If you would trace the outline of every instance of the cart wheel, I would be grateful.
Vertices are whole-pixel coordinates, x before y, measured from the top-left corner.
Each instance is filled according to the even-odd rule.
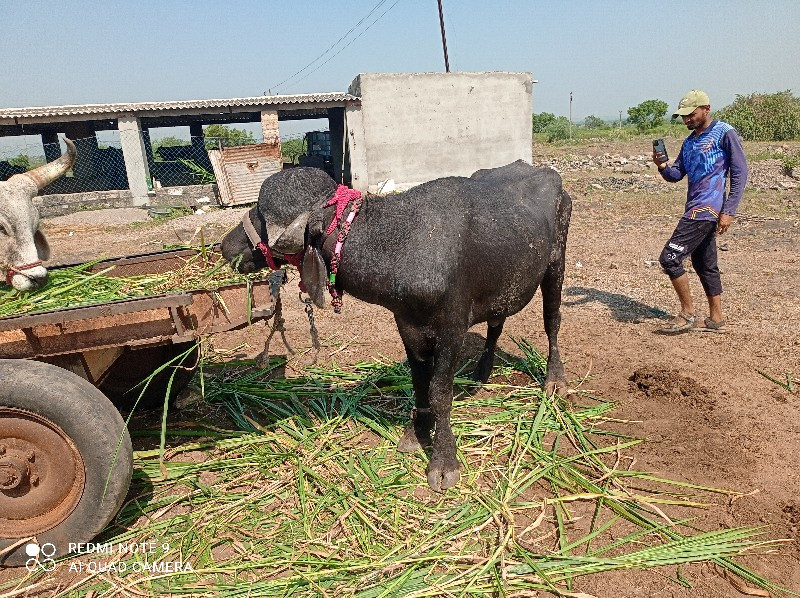
[[[56,366],[34,361],[0,359],[0,565],[17,566],[32,562],[36,566],[36,555],[54,559],[68,553],[70,543],[86,543],[99,533],[117,513],[127,493],[132,473],[132,445],[126,426],[119,413],[102,393],[83,378]]]
[[[136,408],[153,409],[162,407],[171,375],[175,372],[171,387],[169,400],[173,403],[179,392],[186,387],[193,376],[197,364],[199,348],[192,342],[183,343],[160,345],[155,347],[133,348],[127,347],[110,368],[99,388],[118,408],[127,411],[133,408],[142,389],[138,384],[147,378],[159,367],[194,347],[193,351],[184,359],[180,367],[167,367],[151,380]]]

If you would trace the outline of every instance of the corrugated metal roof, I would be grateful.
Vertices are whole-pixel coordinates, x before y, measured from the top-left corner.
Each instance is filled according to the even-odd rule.
[[[242,98],[130,103],[94,104],[15,108],[0,108],[0,119],[51,117],[67,117],[149,112],[154,113],[176,110],[220,109],[229,107],[254,108],[265,106],[290,106],[301,109],[304,104],[335,103],[343,103],[360,100],[358,97],[344,92],[262,96]]]

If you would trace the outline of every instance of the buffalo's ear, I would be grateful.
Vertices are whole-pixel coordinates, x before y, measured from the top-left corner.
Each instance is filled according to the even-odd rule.
[[[45,261],[50,258],[50,249],[49,244],[44,234],[41,230],[37,230],[34,236],[34,240],[35,246],[37,250],[37,254],[40,260]]]
[[[320,253],[314,246],[308,246],[305,252],[301,266],[301,280],[315,305],[320,308],[324,307],[324,295],[327,284],[327,269]]]

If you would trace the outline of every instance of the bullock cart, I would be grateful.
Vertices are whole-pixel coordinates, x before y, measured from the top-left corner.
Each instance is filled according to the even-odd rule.
[[[132,473],[132,447],[127,428],[116,406],[129,408],[137,401],[152,405],[163,403],[168,391],[171,399],[188,383],[197,364],[197,340],[202,336],[244,327],[252,322],[267,319],[276,312],[284,273],[278,270],[265,280],[226,284],[214,290],[196,289],[161,295],[0,318],[0,565],[15,566],[69,553],[69,545],[90,541],[116,515],[126,496]],[[178,269],[196,250],[172,250],[102,261],[93,266],[94,272],[114,267],[107,276],[158,274]],[[176,362],[152,377],[154,371],[172,360]],[[151,376],[144,393],[140,381]],[[215,250],[210,250],[211,259],[222,259]]]

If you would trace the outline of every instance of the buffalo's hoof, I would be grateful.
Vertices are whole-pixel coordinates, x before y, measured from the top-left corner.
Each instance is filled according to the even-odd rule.
[[[437,492],[441,492],[457,484],[460,478],[460,465],[456,459],[432,459],[429,464],[427,474],[428,482],[431,489]]]
[[[485,384],[488,380],[492,372],[492,366],[483,366],[479,363],[477,367],[473,371],[470,376],[473,381]]]
[[[404,453],[417,452],[432,445],[432,441],[429,435],[418,435],[413,425],[410,425],[405,429],[404,434],[398,442],[397,451]]]
[[[548,377],[545,381],[544,389],[547,395],[551,395],[554,393],[559,394],[563,394],[567,390],[568,386],[566,379],[563,378],[551,379]]]

